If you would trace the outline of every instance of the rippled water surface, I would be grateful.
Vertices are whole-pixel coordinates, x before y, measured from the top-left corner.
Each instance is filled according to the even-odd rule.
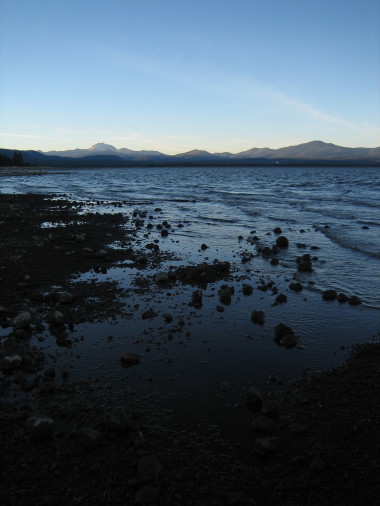
[[[77,332],[92,336],[75,348],[82,353],[82,370],[113,370],[114,381],[128,381],[150,391],[152,385],[145,380],[151,373],[155,378],[154,386],[176,394],[176,406],[188,395],[199,398],[219,397],[219,384],[225,380],[233,385],[252,381],[264,384],[270,374],[285,378],[294,377],[305,367],[330,367],[344,360],[346,346],[378,336],[380,328],[380,170],[375,168],[296,168],[286,167],[208,168],[141,168],[77,170],[32,177],[4,177],[0,179],[1,193],[35,192],[61,194],[81,200],[121,201],[157,217],[156,208],[161,208],[160,220],[167,219],[174,229],[165,241],[157,234],[161,247],[179,254],[182,263],[197,263],[207,259],[231,260],[235,274],[255,284],[261,278],[274,280],[280,291],[289,295],[287,304],[273,305],[274,296],[255,289],[253,297],[242,297],[240,283],[234,285],[238,293],[223,314],[216,312],[218,284],[205,290],[203,307],[197,311],[188,307],[192,288],[146,297],[146,303],[161,312],[169,311],[186,322],[184,335],[169,342],[161,319],[146,321],[137,318],[116,323],[78,326]],[[242,251],[256,253],[255,246],[246,240],[257,235],[263,246],[272,245],[276,237],[272,229],[279,225],[291,244],[280,254],[280,265],[274,266],[258,256],[246,264],[241,261]],[[300,338],[301,347],[289,350],[273,343],[273,328],[280,321],[292,326]],[[143,364],[123,376],[112,366],[125,349],[144,355]],[[359,306],[322,301],[321,291],[329,288],[362,298],[363,304]],[[295,257],[304,253],[317,255],[313,273],[298,273]],[[116,279],[127,288],[133,275],[115,267],[108,272],[107,279]],[[250,321],[252,309],[265,310],[266,324],[261,328]],[[289,291],[288,285],[295,277],[306,286],[300,294]],[[104,336],[113,333],[112,345],[104,344]],[[206,252],[199,250],[202,242],[210,246]],[[115,210],[130,213],[129,205]],[[146,352],[147,342],[152,343],[152,351]],[[144,296],[139,307],[144,308]],[[306,248],[296,247],[302,242]]]
[[[318,246],[323,246],[323,257],[326,263],[319,272],[318,281],[321,288],[331,287],[352,292],[365,298],[368,304],[380,306],[380,286],[376,282],[379,272],[380,246],[380,171],[376,168],[346,168],[342,167],[302,168],[281,167],[221,168],[129,168],[119,169],[71,170],[64,174],[51,174],[33,177],[1,178],[0,183],[2,192],[17,192],[64,193],[75,199],[117,200],[143,202],[152,202],[144,208],[163,207],[167,220],[189,219],[193,224],[191,235],[198,239],[206,240],[224,250],[233,250],[231,241],[239,235],[246,236],[252,229],[261,237],[276,226],[281,226],[290,238],[303,243],[311,237]],[[308,229],[306,237],[298,232]]]

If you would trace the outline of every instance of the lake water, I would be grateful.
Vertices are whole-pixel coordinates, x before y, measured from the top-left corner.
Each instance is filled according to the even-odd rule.
[[[176,264],[198,263],[206,259],[230,260],[236,276],[256,287],[260,279],[274,280],[280,292],[287,294],[289,302],[275,306],[273,294],[255,289],[252,297],[245,297],[240,293],[241,283],[235,283],[236,294],[224,313],[216,312],[218,284],[205,288],[203,307],[199,310],[188,307],[192,288],[152,293],[145,302],[161,313],[168,312],[185,321],[183,334],[169,341],[161,319],[144,321],[138,317],[118,322],[78,326],[77,333],[92,336],[75,346],[82,356],[81,371],[108,374],[112,382],[147,392],[159,391],[168,395],[167,403],[196,411],[220,403],[235,403],[247,384],[253,382],[268,390],[268,377],[274,375],[284,381],[296,377],[304,367],[328,368],[343,362],[349,345],[377,337],[380,329],[380,170],[376,168],[317,167],[254,167],[234,168],[207,167],[203,168],[143,168],[70,170],[66,173],[24,177],[1,177],[0,184],[1,193],[21,193],[30,192],[64,194],[75,200],[124,201],[126,206],[114,210],[129,213],[135,207],[160,221],[167,220],[174,227],[166,240],[157,233],[161,248],[174,252],[183,259]],[[280,265],[274,266],[259,256],[246,263],[241,260],[246,253],[256,254],[256,246],[247,239],[258,236],[261,246],[271,246],[277,237],[272,230],[278,225],[289,240],[289,248],[279,254]],[[300,347],[286,350],[273,342],[273,327],[280,322],[290,325],[300,337]],[[359,296],[364,303],[357,306],[322,300],[321,292],[327,289]],[[125,372],[119,368],[118,358],[123,350],[143,354],[142,364]],[[107,279],[116,279],[126,288],[133,285],[133,277],[142,273],[113,268],[107,274]],[[296,257],[306,253],[316,256],[312,273],[297,273]],[[266,321],[263,327],[251,323],[250,316],[252,309],[265,310]],[[305,288],[300,294],[290,291],[287,286],[294,279],[301,281]],[[104,335],[114,335],[111,345],[105,343]],[[209,247],[205,252],[199,248],[203,242]],[[64,361],[75,360],[62,352]],[[159,207],[163,210],[158,216],[155,209]],[[227,389],[219,386],[229,382]],[[144,297],[139,304],[143,310]]]

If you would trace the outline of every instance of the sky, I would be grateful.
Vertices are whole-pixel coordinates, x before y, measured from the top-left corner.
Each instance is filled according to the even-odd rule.
[[[61,150],[89,147],[98,142],[111,144],[118,148],[157,150],[171,155],[195,149],[235,153],[256,147],[277,148],[317,140],[349,147],[374,147],[380,145],[380,1],[374,0],[206,0],[0,0],[0,147],[12,149]]]

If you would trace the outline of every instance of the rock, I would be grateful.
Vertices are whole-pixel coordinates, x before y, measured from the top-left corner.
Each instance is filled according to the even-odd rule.
[[[311,272],[313,271],[312,266],[312,262],[310,261],[300,261],[298,265],[298,271],[301,272]]]
[[[146,455],[141,457],[138,463],[137,472],[139,475],[143,475],[144,479],[148,480],[149,479],[157,479],[162,473],[163,467],[160,461],[156,456],[152,455]]]
[[[43,374],[45,378],[55,378],[56,374],[55,368],[51,367],[46,369],[45,369]]]
[[[268,247],[264,247],[261,251],[261,256],[265,258],[269,258],[272,254],[272,249]]]
[[[289,327],[281,323],[277,325],[276,326],[274,330],[275,336],[275,338],[278,340],[287,335],[291,335],[294,334],[294,331]]]
[[[54,431],[54,422],[52,418],[48,417],[34,417],[28,420],[28,424],[30,427],[30,432],[33,439],[38,441],[47,439],[51,437]]]
[[[171,323],[173,320],[173,316],[169,314],[164,314],[164,321],[167,323]]]
[[[279,344],[289,348],[295,346],[298,342],[298,337],[293,334],[286,334],[279,340]]]
[[[159,273],[155,275],[156,282],[160,283],[164,283],[168,281],[169,279],[169,277],[167,273]]]
[[[164,229],[162,229],[161,232],[161,236],[163,237],[167,237],[169,234],[168,230]]]
[[[265,320],[265,315],[263,311],[259,311],[255,310],[251,312],[251,318],[252,322],[263,325]]]
[[[243,286],[242,290],[243,294],[247,296],[252,295],[253,291],[253,287],[251,285],[247,284],[243,284]]]
[[[220,312],[224,312],[224,307],[219,305],[217,305],[216,308],[217,311]]]
[[[294,282],[289,284],[289,289],[293,290],[294,291],[298,292],[302,291],[303,287],[301,283],[297,282]]]
[[[234,291],[233,288],[226,286],[223,287],[222,286],[218,293],[220,302],[225,305],[227,305],[231,303],[231,297]]]
[[[282,229],[279,227],[275,227],[273,230],[274,233],[276,234],[280,234],[282,233]]]
[[[272,434],[275,428],[275,422],[270,418],[264,415],[259,415],[254,419],[252,423],[252,427],[253,431],[258,432],[260,432],[266,434]]]
[[[145,446],[146,442],[145,438],[141,431],[131,431],[129,434],[128,440],[133,446],[137,447],[141,447]]]
[[[273,258],[270,260],[270,264],[274,266],[279,265],[279,259],[277,258]]]
[[[140,360],[140,355],[136,354],[133,354],[125,352],[122,355],[120,358],[121,361],[124,366],[127,367],[134,365],[139,364]]]
[[[276,303],[280,304],[282,303],[286,303],[287,301],[287,296],[284,294],[281,294],[277,295],[275,299]]]
[[[146,264],[148,260],[146,256],[144,255],[140,255],[135,258],[135,263],[139,265],[141,265]]]
[[[124,413],[115,411],[110,411],[105,414],[104,419],[104,425],[107,430],[120,434],[129,432],[132,427],[130,420]]]
[[[352,305],[360,305],[362,303],[360,298],[356,296],[351,296],[348,301],[349,304]]]
[[[246,396],[246,403],[245,401],[246,406],[250,408],[250,409],[257,410],[261,408],[263,400],[261,395],[259,391],[253,386],[252,385],[248,388]]]
[[[195,290],[192,294],[192,300],[191,305],[195,307],[195,308],[199,308],[202,307],[202,300],[203,294],[202,290]]]
[[[215,261],[213,265],[214,269],[219,272],[228,274],[230,270],[230,264],[228,261],[218,262],[220,261]]]
[[[287,237],[283,236],[281,236],[276,239],[276,246],[280,248],[288,248],[289,244]]]
[[[10,372],[20,367],[22,362],[22,358],[20,355],[14,354],[12,355],[8,355],[1,359],[0,364],[0,370],[6,372]]]
[[[326,290],[322,292],[322,296],[323,300],[335,300],[337,296],[337,292],[334,290]]]
[[[134,500],[137,504],[149,504],[154,503],[156,502],[159,495],[159,491],[156,487],[148,485],[147,485],[135,493]]]
[[[67,292],[64,292],[60,294],[58,300],[60,304],[68,304],[73,302],[73,296],[71,293]]]
[[[97,251],[95,255],[98,258],[104,258],[108,254],[106,250],[102,249],[98,251]]]
[[[31,313],[29,311],[25,311],[25,312],[20,313],[15,317],[13,321],[13,325],[15,329],[23,329],[28,328],[30,324],[32,319]]]
[[[83,445],[82,446],[89,449],[97,446],[99,442],[101,437],[101,433],[97,430],[91,427],[84,427],[78,431],[79,442]]]
[[[203,243],[201,246],[201,250],[205,250],[209,248],[208,247],[207,245]]]
[[[271,436],[272,437],[257,438],[255,442],[254,449],[257,454],[262,455],[269,455],[274,453],[278,445],[279,441],[277,437]]]
[[[63,325],[65,322],[66,321],[64,315],[59,311],[52,311],[47,317],[47,321],[52,325]]]
[[[147,309],[149,310],[144,311],[141,316],[143,320],[144,319],[150,319],[154,318],[158,316],[158,313],[157,313],[151,309]]]
[[[346,295],[342,293],[339,293],[336,298],[339,303],[343,303],[348,301],[349,299],[350,298]]]

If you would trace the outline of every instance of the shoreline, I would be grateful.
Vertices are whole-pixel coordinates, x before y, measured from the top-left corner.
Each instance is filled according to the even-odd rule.
[[[255,418],[256,432],[245,444],[222,438],[217,427],[202,435],[196,430],[176,430],[167,411],[150,398],[131,392],[114,391],[97,381],[71,381],[68,370],[57,368],[38,343],[48,328],[59,346],[75,350],[78,344],[70,338],[70,326],[92,321],[101,322],[109,318],[129,317],[121,301],[124,290],[114,282],[75,284],[75,298],[71,297],[73,275],[89,271],[102,272],[121,264],[156,269],[169,258],[164,250],[152,248],[146,258],[142,258],[138,235],[141,231],[141,217],[116,213],[96,213],[96,204],[75,203],[42,195],[0,195],[1,299],[0,320],[10,331],[9,335],[0,337],[1,357],[19,355],[22,363],[4,369],[1,377],[2,405],[1,429],[5,440],[2,469],[7,489],[1,492],[2,504],[75,504],[74,497],[82,497],[81,504],[104,504],[105,496],[110,503],[149,504],[255,504],[262,506],[280,504],[345,504],[354,496],[357,505],[372,502],[378,492],[374,474],[380,463],[374,452],[380,416],[376,416],[379,391],[379,344],[361,345],[346,365],[334,370],[301,379],[293,392],[284,392],[272,399],[261,396],[261,401],[252,390],[241,408],[246,416]],[[18,314],[31,310],[31,323],[12,330],[12,321]],[[206,271],[208,279],[229,279],[230,271]],[[33,426],[32,417],[46,418],[40,429]],[[186,277],[190,271],[185,268],[176,275]],[[63,475],[71,485],[59,483]],[[64,321],[57,321],[57,311],[63,315]],[[355,438],[354,455],[349,438]],[[347,480],[351,481],[353,490],[346,489]],[[142,285],[140,289],[143,297],[147,288]],[[57,486],[63,497],[56,496]],[[118,242],[118,249],[108,246]],[[38,341],[29,346],[32,337]]]

